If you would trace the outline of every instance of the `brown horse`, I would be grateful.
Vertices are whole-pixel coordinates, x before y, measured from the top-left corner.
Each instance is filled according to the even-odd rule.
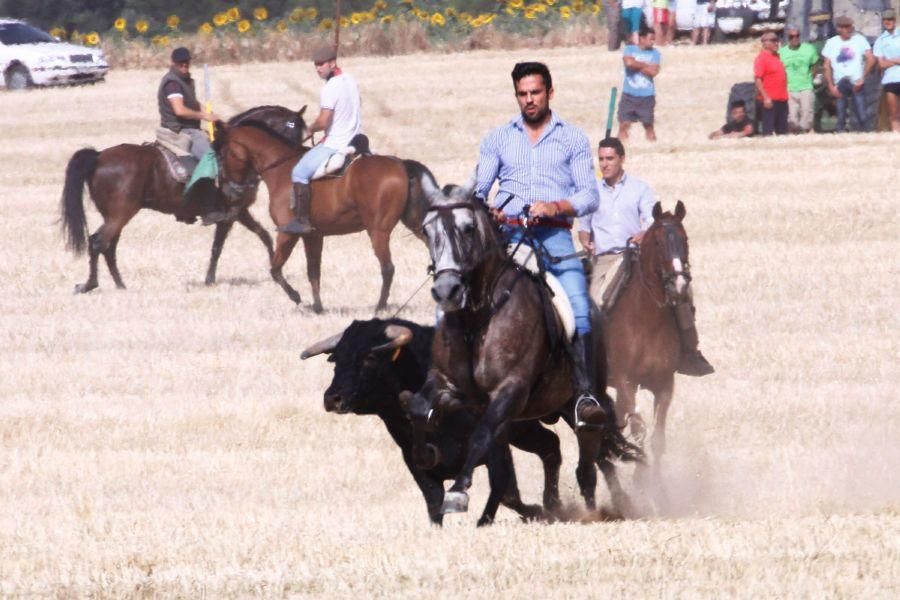
[[[317,231],[303,238],[307,262],[307,272],[313,296],[313,310],[318,313],[323,310],[320,294],[321,261],[324,236],[349,234],[366,230],[381,268],[382,286],[376,311],[385,310],[394,272],[390,249],[390,234],[401,219],[409,229],[418,235],[424,209],[411,195],[414,186],[410,180],[415,162],[379,155],[364,155],[355,160],[340,177],[329,177],[312,181],[311,221]],[[305,150],[297,151],[285,143],[265,127],[255,123],[227,128],[217,123],[215,148],[219,156],[223,180],[244,186],[256,172],[261,176],[269,191],[271,218],[277,226],[283,225],[293,218],[290,206],[292,168]],[[300,294],[285,280],[282,270],[299,238],[295,235],[278,232],[271,267],[272,276],[295,304],[301,302]],[[422,177],[432,177],[423,166]]]
[[[88,292],[98,286],[97,266],[99,255],[103,254],[116,286],[121,289],[125,287],[117,266],[116,249],[123,228],[143,208],[174,215],[179,221],[193,223],[201,213],[200,199],[182,200],[184,185],[173,178],[160,150],[153,145],[121,144],[101,151],[85,148],[76,152],[68,162],[60,210],[63,231],[68,247],[77,254],[89,249],[89,275],[86,282],[76,286],[76,292]],[[229,210],[227,222],[218,224],[207,275],[207,283],[214,283],[216,266],[227,233],[235,219],[256,234],[272,256],[272,240],[270,234],[250,215],[249,206],[256,200],[256,186],[229,189],[223,196],[213,189],[207,192],[224,200]],[[276,130],[280,129],[301,138],[305,125],[302,119],[303,109],[295,111],[281,107],[259,107],[238,115],[234,120],[241,123],[248,119],[277,125]],[[88,238],[83,196],[86,183],[95,205],[103,218],[103,224]]]
[[[612,308],[607,310],[604,332],[609,366],[608,383],[617,390],[616,413],[620,427],[629,426],[634,439],[641,442],[645,434],[645,425],[635,410],[635,395],[639,386],[654,394],[655,420],[651,440],[653,459],[653,474],[658,483],[662,456],[665,449],[665,432],[666,420],[673,394],[675,373],[681,348],[678,327],[673,309],[674,304],[688,299],[690,278],[687,234],[682,223],[686,213],[683,203],[679,201],[674,212],[663,212],[658,201],[652,211],[654,222],[646,232],[638,249],[631,254],[630,277]]]
[[[432,366],[424,387],[410,402],[410,411],[417,438],[415,456],[425,458],[425,433],[440,426],[449,414],[463,410],[473,411],[478,419],[469,439],[465,461],[454,483],[444,497],[443,513],[467,511],[473,469],[483,461],[487,461],[492,497],[506,490],[512,470],[506,457],[512,421],[553,418],[561,412],[573,427],[575,393],[571,373],[574,367],[558,317],[549,309],[550,293],[542,282],[512,260],[484,205],[472,197],[470,188],[445,188],[443,195],[434,195],[425,224],[434,275],[433,296],[445,314],[438,325],[433,345]],[[621,513],[628,512],[628,499],[620,485],[611,459],[638,460],[636,449],[624,440],[617,427],[611,399],[602,393],[592,426],[577,430],[580,454],[577,477],[588,507],[592,509],[595,480],[594,462],[600,467],[611,490],[615,507]],[[604,373],[602,348],[598,339],[597,373]]]

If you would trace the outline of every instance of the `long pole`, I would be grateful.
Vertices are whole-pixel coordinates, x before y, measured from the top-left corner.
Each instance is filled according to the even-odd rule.
[[[339,44],[341,24],[341,0],[336,0],[336,8],[335,27],[334,48],[336,57],[339,52]]]
[[[617,95],[617,87],[613,86],[611,89],[609,106],[608,115],[606,126],[605,138],[611,137],[611,134]]]

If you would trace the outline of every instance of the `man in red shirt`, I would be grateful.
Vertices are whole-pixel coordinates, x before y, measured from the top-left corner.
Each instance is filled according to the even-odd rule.
[[[780,135],[788,133],[788,99],[787,78],[785,68],[778,55],[778,38],[775,33],[767,32],[761,36],[762,49],[754,62],[754,73],[757,92],[757,110],[761,123],[761,133],[764,137],[773,133]]]

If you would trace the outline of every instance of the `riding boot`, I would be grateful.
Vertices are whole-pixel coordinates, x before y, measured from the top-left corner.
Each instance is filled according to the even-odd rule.
[[[295,215],[294,219],[284,225],[278,227],[277,231],[290,234],[303,236],[316,232],[310,222],[310,216],[311,194],[309,184],[294,182],[293,187],[292,200],[291,207]]]
[[[683,302],[675,306],[676,321],[678,325],[681,349],[677,369],[679,373],[692,376],[704,376],[714,372],[714,368],[701,353],[698,347],[699,340],[694,318],[694,308],[690,302]]]
[[[576,392],[575,415],[576,428],[580,429],[589,425],[602,425],[606,419],[606,414],[594,394],[596,382],[596,373],[591,331],[581,334],[577,334],[571,344],[571,351],[573,371],[572,372],[573,386]]]

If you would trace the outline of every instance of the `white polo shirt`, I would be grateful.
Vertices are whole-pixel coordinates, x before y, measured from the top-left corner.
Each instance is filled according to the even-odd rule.
[[[334,114],[331,125],[326,130],[326,137],[323,143],[326,147],[337,150],[343,150],[361,129],[361,120],[360,111],[361,105],[358,87],[356,82],[349,74],[341,73],[330,78],[325,84],[322,90],[320,101],[321,108],[333,110]]]

